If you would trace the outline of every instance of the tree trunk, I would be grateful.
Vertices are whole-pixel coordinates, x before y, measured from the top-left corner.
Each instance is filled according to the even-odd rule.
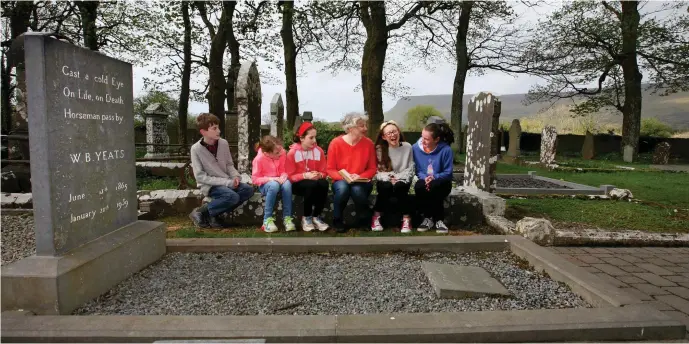
[[[221,17],[215,34],[211,41],[211,47],[209,55],[209,90],[207,96],[209,104],[209,112],[219,117],[219,124],[223,137],[225,136],[225,104],[226,81],[223,69],[223,61],[226,45],[226,38],[227,26],[229,21],[227,13],[227,6],[223,5]]]
[[[462,132],[463,97],[467,73],[469,69],[469,58],[467,48],[467,34],[469,26],[471,12],[474,2],[472,1],[463,1],[460,8],[459,23],[456,39],[456,59],[457,64],[455,77],[454,81],[451,108],[451,122],[453,130],[456,134],[457,140],[457,152],[463,152],[465,144],[465,133]]]
[[[80,12],[82,24],[82,29],[85,47],[91,50],[98,51],[98,41],[96,24],[97,14],[97,10],[99,3],[98,1],[77,1],[76,4],[78,7]]]
[[[187,122],[188,106],[190,94],[191,55],[191,32],[192,28],[190,20],[189,3],[185,1],[180,3],[181,7],[182,15],[184,26],[183,58],[184,60],[182,74],[181,86],[178,110],[179,128],[179,143],[186,147],[187,143]]]
[[[297,54],[293,36],[293,27],[294,1],[280,1],[282,12],[282,27],[280,32],[284,49],[286,86],[286,112],[287,128],[293,131],[296,118],[299,114],[299,106],[296,69],[296,60]]]
[[[226,35],[228,47],[231,55],[231,62],[226,84],[227,108],[228,111],[235,111],[235,86],[239,70],[241,66],[240,63],[240,45],[234,34],[233,20],[233,16],[236,6],[236,2],[231,1],[222,3],[227,9],[229,23],[227,27],[227,35]]]
[[[637,59],[638,30],[640,19],[637,1],[621,1],[622,10],[621,15],[622,41],[622,59],[621,64],[623,72],[625,93],[625,98],[623,106],[622,151],[623,156],[630,162],[637,159],[640,131],[641,117],[642,95],[641,87],[642,75],[639,70]]]
[[[383,71],[387,47],[387,33],[385,7],[385,3],[381,1],[379,2],[360,1],[360,14],[367,32],[367,37],[364,48],[361,70],[362,88],[364,99],[364,108],[369,118],[368,129],[368,133],[370,138],[374,140],[384,119],[382,95]]]
[[[8,134],[11,129],[11,113],[12,115],[11,106],[11,88],[10,73],[11,67],[8,60],[6,58],[5,50],[2,50],[1,55],[1,64],[0,87],[1,99],[2,101],[0,110],[2,121],[2,134]]]

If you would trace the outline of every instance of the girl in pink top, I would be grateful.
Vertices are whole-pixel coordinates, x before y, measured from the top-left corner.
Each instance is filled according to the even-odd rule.
[[[281,193],[282,200],[285,231],[292,231],[296,229],[292,218],[292,187],[285,169],[285,164],[286,154],[279,139],[269,135],[263,137],[258,144],[258,153],[252,163],[252,183],[258,186],[261,193],[265,198],[264,219],[261,230],[270,233],[278,231],[273,214],[274,208],[277,201],[278,193]]]

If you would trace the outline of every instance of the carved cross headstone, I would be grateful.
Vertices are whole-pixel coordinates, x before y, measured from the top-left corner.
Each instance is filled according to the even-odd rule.
[[[482,92],[471,98],[468,107],[468,122],[466,163],[464,173],[464,186],[475,187],[482,190],[492,192],[495,188],[495,170],[499,147],[498,133],[499,119],[501,108],[501,103],[498,98],[489,93]]]
[[[167,131],[167,119],[170,115],[164,108],[162,104],[158,103],[151,103],[145,110],[143,114],[146,124],[146,143],[165,145],[169,144],[169,137]],[[150,158],[169,157],[167,146],[158,146],[148,145],[147,148],[147,153],[143,158]]]
[[[276,93],[273,97],[270,106],[271,119],[270,128],[270,135],[275,136],[282,140],[283,139],[284,113],[284,106],[282,98],[280,93]]]
[[[505,157],[504,156],[504,161],[511,164],[518,162],[520,155],[520,142],[522,131],[519,119],[514,119],[509,130],[509,139],[508,150]]]
[[[250,175],[251,162],[256,155],[256,151],[252,147],[260,140],[261,96],[261,87],[259,75],[255,62],[247,62],[241,64],[237,79],[235,90],[238,118],[238,157],[237,168],[240,173]]]
[[[555,127],[549,125],[544,127],[542,133],[541,137],[540,156],[540,163],[545,164],[551,164],[555,161],[557,140],[557,132]]]
[[[655,148],[652,160],[653,164],[662,164],[660,165],[668,164],[670,155],[671,145],[667,142],[662,142],[657,144]]]
[[[594,158],[595,154],[594,138],[593,134],[589,131],[587,130],[582,149],[582,158],[586,160],[590,160]]]

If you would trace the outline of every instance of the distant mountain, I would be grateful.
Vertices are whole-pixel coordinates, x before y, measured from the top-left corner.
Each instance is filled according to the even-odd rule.
[[[651,95],[649,91],[644,91],[642,109],[642,118],[651,117],[656,117],[676,129],[689,129],[689,92],[678,93],[667,96]],[[403,125],[408,110],[417,105],[429,105],[433,106],[449,119],[451,106],[451,94],[445,95],[433,95],[411,96],[406,99],[401,99],[389,110],[385,114],[386,121],[392,119]],[[526,106],[522,103],[526,94],[508,94],[506,95],[497,95],[502,102],[501,122],[508,122],[516,118],[528,117],[536,115],[543,109],[548,107],[551,103],[537,103]],[[622,124],[622,114],[616,111],[606,111],[597,114],[601,122],[618,124]],[[463,122],[466,123],[467,119],[466,111],[469,101],[474,94],[465,94],[463,98]],[[566,101],[561,101],[555,104],[566,104]]]

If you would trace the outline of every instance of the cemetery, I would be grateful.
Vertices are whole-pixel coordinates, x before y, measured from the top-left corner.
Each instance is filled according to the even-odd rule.
[[[358,223],[364,210],[348,200],[342,216],[351,228],[308,231],[300,220],[292,232],[280,222],[276,233],[261,230],[267,200],[252,178],[253,160],[260,154],[255,143],[266,134],[279,138],[286,149],[299,125],[317,122],[312,111],[294,112],[291,92],[264,95],[264,66],[255,60],[233,58],[218,82],[210,74],[206,100],[219,118],[222,137],[228,144],[238,182],[249,184],[248,200],[220,216],[221,227],[200,227],[190,214],[208,205],[212,198],[203,189],[203,176],[190,148],[208,129],[187,128],[186,118],[177,118],[174,140],[170,132],[170,117],[178,116],[163,102],[153,102],[135,111],[134,65],[122,58],[71,41],[60,34],[26,30],[10,40],[14,89],[10,119],[15,130],[3,136],[2,205],[1,340],[5,342],[514,342],[682,341],[689,337],[689,167],[685,153],[687,139],[677,138],[630,145],[625,135],[612,152],[602,148],[607,139],[587,131],[580,141],[558,134],[558,127],[546,124],[539,135],[523,133],[519,118],[511,121],[507,131],[499,123],[505,112],[500,94],[488,91],[477,92],[461,107],[466,113],[466,126],[430,116],[427,121],[458,129],[454,136],[450,194],[441,202],[449,232],[417,230],[423,219],[418,210],[423,190],[409,191],[413,232],[405,233],[400,227],[403,211],[395,208],[382,214],[383,231],[373,231],[370,223]],[[381,125],[370,107],[370,85],[364,85],[369,137]],[[321,218],[328,223],[335,222],[334,194],[329,190]],[[320,130],[317,135],[327,157],[327,139],[342,135],[340,129]],[[300,219],[307,214],[302,196],[294,195],[293,218]],[[198,13],[209,27],[205,4],[172,4]],[[234,43],[219,28],[211,34],[214,46]],[[425,141],[420,130],[402,132],[410,143]],[[367,200],[372,206],[385,193],[376,185]],[[261,105],[270,104],[269,124],[261,124]],[[231,4],[208,4],[225,18]],[[275,205],[277,218],[290,210],[281,202]],[[223,64],[210,52],[209,70]],[[218,164],[217,152],[202,150]],[[80,6],[84,19],[89,8]],[[434,177],[431,163],[426,173]]]

